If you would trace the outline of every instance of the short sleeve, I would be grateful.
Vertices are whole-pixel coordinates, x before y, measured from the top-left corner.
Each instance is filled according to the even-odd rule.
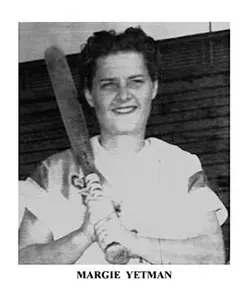
[[[46,223],[46,219],[44,216],[44,211],[43,207],[46,202],[46,198],[48,193],[41,187],[31,178],[30,177],[23,181],[19,181],[19,222],[20,222],[22,218],[26,208],[30,211],[41,221]]]
[[[40,196],[44,194],[48,187],[48,169],[42,161],[33,171],[28,178],[24,181],[19,181],[19,226],[20,224],[22,219],[26,208],[27,208],[34,214],[38,217],[38,213],[40,205],[36,200],[37,198],[41,198]]]
[[[197,169],[193,174],[189,176],[188,181],[188,186],[187,188],[188,192],[188,196],[190,203],[193,207],[193,209],[202,214],[205,214],[209,212],[215,212],[217,216],[220,226],[224,223],[228,216],[227,210],[222,202],[217,195],[212,189],[208,179],[204,171],[199,160],[197,156],[192,169],[193,170]]]
[[[28,178],[27,180],[19,182],[19,204],[20,214],[22,214],[26,208],[32,212],[43,224],[52,231],[55,238],[58,238],[63,236],[78,228],[81,224],[83,220],[86,209],[84,205],[80,205],[73,203],[69,201],[61,194],[54,191],[47,192],[36,184],[34,182],[32,179]]]
[[[189,192],[189,198],[190,204],[196,212],[204,215],[205,214],[211,212],[215,212],[219,223],[221,225],[225,222],[228,216],[228,214],[227,210],[222,202],[216,194],[215,192],[211,190],[209,186],[205,186],[203,187],[199,187]]]
[[[71,150],[67,150],[50,157],[43,161],[25,181],[19,181],[19,199],[20,217],[24,212],[26,207],[30,211],[48,228],[53,232],[54,238],[58,238],[67,234],[78,228],[81,224],[84,218],[84,214],[86,209],[84,205],[82,205],[82,199],[77,189],[72,186],[73,193],[68,196],[70,183],[70,174],[78,174],[78,170],[77,166],[74,162]]]

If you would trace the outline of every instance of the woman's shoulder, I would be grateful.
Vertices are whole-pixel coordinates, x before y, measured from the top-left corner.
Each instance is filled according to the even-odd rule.
[[[177,171],[182,170],[183,173],[185,169],[189,174],[194,173],[202,169],[200,160],[197,155],[189,152],[190,151],[185,150],[178,146],[157,138],[152,137],[148,139],[152,150],[155,156],[160,160],[162,164]]]

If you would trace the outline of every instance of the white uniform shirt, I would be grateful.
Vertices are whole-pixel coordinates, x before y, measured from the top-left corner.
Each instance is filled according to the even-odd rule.
[[[201,164],[197,156],[182,150],[178,147],[155,138],[146,139],[144,148],[134,156],[120,159],[117,155],[109,154],[99,143],[97,135],[91,139],[97,169],[101,172],[108,182],[105,191],[121,208],[121,213],[120,217],[124,225],[130,230],[135,229],[140,236],[170,239],[182,239],[199,235],[202,231],[206,213],[212,211],[216,212],[220,226],[227,219],[227,212],[224,206],[215,193],[205,184],[196,184],[195,182],[202,172]],[[74,160],[71,150],[67,150],[61,153],[52,156],[45,160],[33,175],[25,181],[20,183],[20,209],[22,217],[23,208],[26,207],[36,215],[53,233],[55,240],[80,227],[82,223],[85,209],[77,189],[72,182],[72,176],[76,175],[82,177],[83,175]],[[84,253],[76,263],[81,264],[106,264],[103,253],[95,242]],[[190,177],[193,183],[195,188],[190,190]],[[138,263],[140,260],[131,260],[130,263]]]

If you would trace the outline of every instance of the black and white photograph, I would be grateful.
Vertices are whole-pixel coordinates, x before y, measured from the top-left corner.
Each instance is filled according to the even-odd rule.
[[[134,23],[120,22],[19,22],[19,186],[18,261],[19,265],[192,265],[230,265],[230,22],[175,23],[161,22]]]

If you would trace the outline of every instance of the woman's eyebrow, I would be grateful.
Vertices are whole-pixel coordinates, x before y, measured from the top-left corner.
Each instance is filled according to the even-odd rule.
[[[131,79],[140,78],[144,78],[147,76],[144,74],[138,74],[130,76],[127,78]]]
[[[105,82],[114,82],[118,80],[118,78],[114,77],[109,77],[105,78],[106,77],[102,78],[98,79],[98,80],[100,83]],[[136,75],[132,75],[128,77],[129,80],[139,78],[144,78],[147,76],[144,74],[134,74]]]
[[[99,81],[100,82],[115,81],[117,79],[114,77],[108,77],[106,78],[100,78]]]

